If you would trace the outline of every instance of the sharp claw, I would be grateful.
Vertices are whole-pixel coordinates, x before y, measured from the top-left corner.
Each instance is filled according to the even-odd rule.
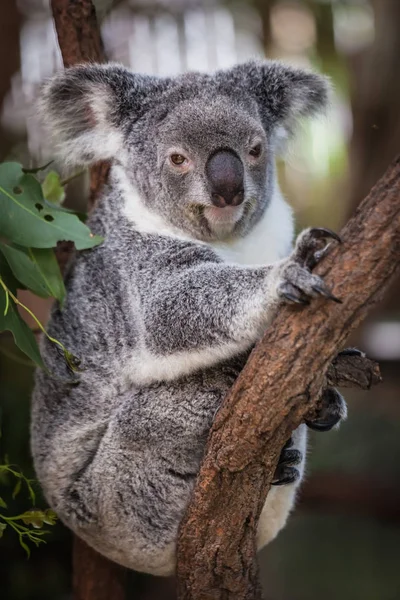
[[[316,420],[313,421],[305,420],[305,423],[310,429],[321,432],[329,431],[340,421],[341,417],[340,415],[336,415],[329,420],[320,421]]]
[[[335,296],[328,290],[327,289],[317,285],[313,286],[312,285],[312,289],[319,294],[337,303],[343,304],[343,301]]]
[[[339,352],[337,356],[356,356],[365,358],[366,354],[363,352],[356,348],[346,348]]]
[[[302,460],[302,454],[299,450],[295,449],[288,449],[282,451],[280,458],[278,463],[279,467],[286,466],[294,466],[300,464]]]
[[[300,475],[299,471],[294,467],[285,467],[281,469],[277,469],[277,472],[275,473],[275,477],[272,482],[272,485],[277,486],[283,485],[287,485],[293,483],[299,479]]]
[[[287,449],[292,447],[293,445],[293,439],[294,438],[290,437],[285,444],[283,448],[283,451]]]
[[[311,272],[317,264],[330,252],[332,243],[328,243],[322,250],[316,251],[313,254],[306,258],[305,263]]]
[[[281,292],[281,293],[286,299],[290,301],[298,304],[307,305],[310,303],[308,299],[298,297],[293,294],[292,294],[289,292]]]
[[[335,240],[339,243],[343,243],[339,235],[333,231],[327,228],[321,228],[323,227],[319,228],[311,228],[310,233],[314,236],[318,238],[326,237],[329,238],[329,237]]]

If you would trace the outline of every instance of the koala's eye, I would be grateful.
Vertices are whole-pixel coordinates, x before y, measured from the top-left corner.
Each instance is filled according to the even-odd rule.
[[[180,166],[182,166],[188,160],[181,154],[172,154],[170,157],[171,162],[175,165]]]
[[[262,145],[259,143],[258,143],[250,149],[249,153],[252,157],[256,157],[256,158],[260,156],[262,151]]]

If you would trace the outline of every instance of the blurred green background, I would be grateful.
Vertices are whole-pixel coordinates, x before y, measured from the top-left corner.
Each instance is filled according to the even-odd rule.
[[[324,117],[303,126],[289,146],[285,163],[279,162],[281,185],[295,210],[299,228],[312,224],[339,229],[400,150],[400,2],[396,0],[239,0],[235,1],[197,0],[97,0],[96,4],[107,57],[130,66],[136,71],[171,74],[190,69],[207,70],[225,67],[252,57],[266,56],[317,69],[331,77],[334,88],[331,106]],[[348,391],[349,418],[339,431],[311,436],[307,477],[296,508],[284,532],[259,555],[266,600],[400,600],[400,282],[396,283],[384,301],[349,341],[380,361],[384,383],[369,393]],[[1,0],[0,12],[0,160],[15,158],[27,165],[42,164],[49,155],[32,107],[41,81],[62,64],[47,0]],[[0,541],[0,595],[3,600],[66,600],[71,598],[71,534],[58,524],[46,544],[34,550],[28,561],[14,534],[8,530]],[[0,335],[1,457],[19,465],[29,477],[33,475],[29,449],[29,401],[33,371],[26,359],[17,353],[8,335]],[[173,600],[173,581],[131,574],[128,597],[137,600]],[[87,189],[82,178],[69,185],[67,202],[76,207],[84,206]],[[21,493],[14,501],[5,481],[0,481],[1,493],[15,514],[29,508],[27,496]],[[44,321],[49,307],[46,302],[25,294],[24,299]]]

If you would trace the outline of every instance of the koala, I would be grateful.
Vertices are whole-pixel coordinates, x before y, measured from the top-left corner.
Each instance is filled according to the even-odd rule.
[[[283,139],[291,134],[299,119],[319,113],[328,101],[328,83],[322,76],[272,61],[253,61],[211,74],[187,73],[170,79],[138,75],[117,64],[75,66],[55,75],[44,87],[39,106],[54,147],[66,165],[89,165],[101,160],[111,160],[110,180],[87,223],[93,232],[104,237],[104,242],[94,249],[79,252],[70,262],[66,277],[67,297],[64,306],[54,305],[47,330],[81,360],[82,371],[75,381],[57,348],[44,337],[40,346],[47,369],[37,371],[32,406],[31,442],[35,468],[48,502],[67,526],[99,552],[126,567],[158,575],[170,575],[175,567],[178,527],[190,499],[213,418],[258,340],[285,303],[308,303],[321,296],[336,300],[326,283],[311,271],[338,236],[326,229],[307,229],[293,243],[293,218],[278,185],[274,158]],[[257,542],[259,548],[271,541],[285,524],[304,471],[307,425],[319,430],[330,429],[346,416],[346,403],[337,391],[328,387],[321,400],[321,412],[314,421],[302,424],[285,445],[259,522]]]

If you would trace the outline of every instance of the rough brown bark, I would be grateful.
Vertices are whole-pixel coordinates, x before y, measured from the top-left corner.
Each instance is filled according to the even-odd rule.
[[[178,592],[180,600],[255,600],[262,597],[258,575],[255,540],[258,517],[266,498],[281,449],[291,433],[315,407],[330,364],[350,333],[385,292],[398,269],[400,258],[400,157],[391,166],[361,205],[341,233],[343,244],[337,247],[316,269],[343,302],[339,305],[321,299],[300,310],[287,307],[282,309],[254,351],[217,415],[208,442],[205,457],[187,513],[182,523],[178,548]]]
[[[19,33],[22,19],[15,0],[3,0],[1,4],[0,35],[0,57],[8,57],[2,59],[0,63],[0,109],[1,109],[4,99],[10,87],[12,76],[18,71],[20,64],[20,38]],[[12,142],[10,135],[2,130],[0,132],[0,160],[3,160],[10,148]]]
[[[94,6],[90,0],[50,0],[59,44],[65,68],[83,62],[103,62],[105,58]],[[75,537],[73,555],[73,586],[74,600],[125,600],[126,570],[106,559],[85,544],[82,540]],[[90,183],[89,210],[93,207],[97,196],[107,177],[109,166],[105,162],[91,168]],[[64,243],[59,245],[57,253],[60,266],[64,267],[73,249],[72,244]]]
[[[105,60],[99,28],[97,22],[95,8],[91,0],[51,0],[51,5],[59,44],[63,60],[64,66],[68,67],[81,62],[101,62]]]

